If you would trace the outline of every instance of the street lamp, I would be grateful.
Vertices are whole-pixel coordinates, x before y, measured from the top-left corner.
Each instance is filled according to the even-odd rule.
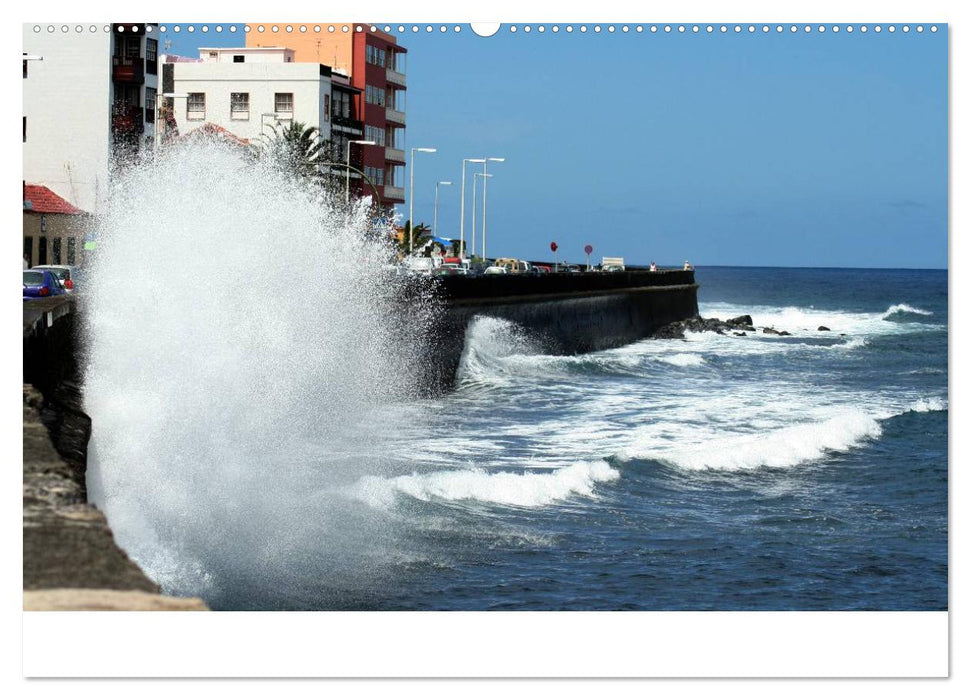
[[[188,93],[173,93],[163,93],[156,98],[156,103],[155,107],[156,115],[154,130],[155,141],[156,153],[161,143],[161,102],[158,97],[173,99],[178,98],[183,98],[188,99],[189,95]]]
[[[274,121],[278,121],[278,115],[275,112],[271,113],[261,113],[261,137],[265,131],[265,119],[268,117],[272,118]]]
[[[435,194],[435,201],[433,231],[435,236],[439,236],[439,232],[437,226],[439,195],[439,185],[451,186],[453,182],[447,181],[440,181],[436,183]]]
[[[474,254],[475,244],[475,230],[476,206],[477,178],[481,177],[485,179],[491,178],[492,174],[478,173],[473,173],[473,189],[472,212],[472,249]],[[484,252],[484,245],[483,248],[483,260],[485,259]]]
[[[486,248],[486,220],[487,184],[488,180],[485,180],[483,184],[483,216],[482,239],[483,258],[485,258]],[[483,167],[483,173],[487,173],[488,161],[497,162],[505,162],[505,158],[499,158],[491,157],[486,159],[486,162]]]
[[[437,148],[417,147],[411,148],[411,162],[409,192],[409,254],[413,253],[413,234],[415,225],[413,212],[414,206],[414,164],[416,152],[433,153],[437,151]]]
[[[479,163],[485,163],[485,159],[463,159],[462,164],[462,179],[461,194],[460,217],[460,245],[464,253],[465,248],[464,237],[464,214],[465,194],[466,164],[470,162]],[[474,244],[473,242],[472,252],[474,256]]]
[[[361,145],[375,145],[375,141],[371,140],[350,140],[347,144],[347,167],[345,181],[345,202],[349,204],[349,183],[351,152],[351,145],[355,143]]]

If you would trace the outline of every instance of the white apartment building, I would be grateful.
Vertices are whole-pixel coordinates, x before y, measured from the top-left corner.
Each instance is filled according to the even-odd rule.
[[[24,75],[23,83],[23,178],[26,183],[45,186],[73,205],[89,213],[97,213],[103,207],[115,156],[124,153],[131,154],[151,144],[154,135],[155,101],[158,84],[157,40],[148,35],[144,24],[55,25],[28,23],[23,26]]]
[[[323,64],[293,62],[293,50],[281,47],[243,47],[239,48],[200,48],[198,61],[177,60],[173,57],[163,57],[166,92],[168,92],[168,73],[172,73],[172,92],[189,96],[176,98],[173,111],[180,134],[185,134],[207,123],[218,125],[240,138],[254,141],[272,136],[274,126],[284,127],[295,121],[318,128],[322,139],[331,140],[331,69]]]

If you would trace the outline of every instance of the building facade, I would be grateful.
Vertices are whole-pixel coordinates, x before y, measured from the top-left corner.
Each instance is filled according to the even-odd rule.
[[[188,98],[175,98],[173,112],[180,135],[209,123],[221,126],[240,138],[255,142],[271,138],[275,129],[297,122],[318,128],[322,139],[331,140],[331,72],[329,66],[293,62],[293,50],[280,47],[242,48],[199,48],[199,61],[172,61],[173,93],[188,94]],[[169,57],[162,58],[168,74]]]
[[[24,73],[23,82],[23,180],[41,184],[82,210],[95,213],[103,208],[111,171],[151,145],[154,136],[155,104],[158,85],[158,41],[146,35],[145,24],[131,24],[91,25],[40,26],[25,23],[23,30]]]
[[[331,32],[322,27],[320,31],[294,32],[250,31],[246,36],[247,47],[256,47],[269,44],[281,44],[294,51],[294,62],[327,63],[350,76],[350,84],[361,92],[360,115],[364,128],[363,139],[376,142],[373,146],[360,146],[362,170],[380,187],[384,204],[389,207],[404,202],[405,165],[406,49],[397,44],[395,37],[382,31],[370,31],[371,24],[339,25],[338,31]],[[259,23],[250,23],[250,27],[259,28]],[[268,29],[274,25],[263,23]],[[359,25],[363,31],[355,31]]]
[[[23,234],[23,255],[29,267],[49,264],[82,265],[85,236],[91,219],[88,215],[44,186],[24,183]]]

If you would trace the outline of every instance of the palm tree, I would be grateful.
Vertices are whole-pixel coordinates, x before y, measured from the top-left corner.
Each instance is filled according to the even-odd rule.
[[[301,122],[295,121],[282,128],[274,125],[272,135],[257,146],[259,157],[270,157],[295,174],[306,177],[319,175],[318,160],[325,160],[331,144],[322,139],[318,127],[308,126]]]
[[[420,250],[432,239],[431,227],[422,222],[415,226],[414,231],[414,235],[413,246],[415,250]],[[404,225],[402,238],[398,243],[399,250],[403,253],[408,254],[412,248],[411,233],[411,223],[409,219]]]

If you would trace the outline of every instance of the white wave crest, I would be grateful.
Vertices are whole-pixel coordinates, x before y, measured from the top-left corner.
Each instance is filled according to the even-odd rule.
[[[639,449],[635,446],[625,451],[623,458],[647,458],[660,460],[682,468],[695,470],[706,469],[737,470],[765,467],[789,467],[818,460],[829,451],[845,451],[881,434],[881,427],[874,417],[861,411],[849,410],[823,421],[803,423],[766,432],[739,434],[720,436],[688,445],[657,449]]]
[[[907,304],[895,304],[888,308],[886,312],[881,316],[885,319],[888,319],[889,317],[899,313],[905,313],[925,316],[929,316],[933,315],[933,312],[913,307]]]
[[[705,364],[704,358],[696,354],[678,353],[673,355],[659,356],[657,359],[662,362],[672,365],[682,367],[686,367],[699,366]]]
[[[948,404],[946,400],[935,397],[928,399],[920,399],[914,402],[908,407],[908,411],[920,413],[929,412],[943,411],[948,409]]]
[[[603,461],[589,461],[549,471],[520,473],[508,472],[488,472],[480,470],[441,471],[420,474],[416,473],[390,478],[367,476],[359,480],[352,489],[352,496],[376,508],[386,509],[392,506],[397,493],[425,501],[437,500],[452,501],[471,500],[496,504],[526,507],[541,507],[566,498],[573,494],[591,498],[595,483],[616,480],[620,474]]]

